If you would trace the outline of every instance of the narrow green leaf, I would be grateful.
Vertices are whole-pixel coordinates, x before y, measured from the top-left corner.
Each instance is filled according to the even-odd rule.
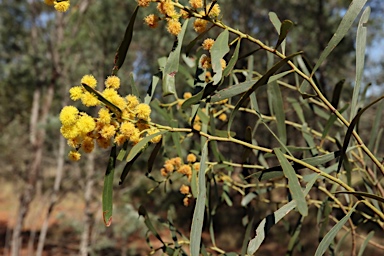
[[[119,69],[120,69],[124,62],[130,45],[132,40],[133,33],[133,29],[136,17],[139,7],[140,6],[137,6],[134,11],[125,32],[123,40],[118,48],[118,49],[115,56],[114,65],[112,72],[113,75],[116,75]]]
[[[331,102],[332,106],[337,109],[338,107],[339,102],[341,94],[342,89],[345,82],[345,79],[342,79],[336,84],[334,90],[333,89],[333,94]]]
[[[198,193],[192,221],[190,237],[190,251],[192,256],[197,256],[199,255],[201,239],[204,216],[206,196],[205,174],[206,164],[208,156],[208,140],[203,146],[202,150],[202,154],[200,163],[200,168],[198,178]]]
[[[275,46],[275,50],[276,49],[283,43],[287,36],[289,31],[292,29],[293,25],[294,25],[292,21],[288,20],[284,20],[281,25],[280,30],[279,37],[277,42]],[[285,52],[285,44],[284,47],[284,51],[282,52]]]
[[[330,130],[333,126],[335,123],[337,119],[337,117],[336,115],[332,113],[329,117],[325,126],[322,133],[322,137],[320,138],[324,139],[328,134]],[[349,104],[345,104],[342,109],[339,110],[340,113],[343,113],[349,106]]]
[[[307,216],[308,212],[308,207],[305,198],[304,194],[301,187],[295,171],[292,166],[288,161],[280,150],[279,148],[274,148],[274,151],[283,169],[284,175],[288,180],[288,186],[293,199],[297,202],[297,208],[301,215],[306,216]]]
[[[157,143],[152,151],[150,156],[148,160],[147,173],[150,173],[152,170],[153,166],[155,162],[156,157],[158,154],[162,146],[162,140],[161,138],[160,142]]]
[[[339,172],[341,168],[346,152],[349,142],[353,132],[354,128],[358,122],[360,117],[365,111],[378,102],[383,99],[384,99],[384,96],[381,96],[381,97],[372,102],[358,112],[351,122],[349,127],[348,128],[346,133],[341,151],[339,164],[338,167],[337,172]]]
[[[189,19],[187,19],[184,23],[181,31],[178,35],[173,48],[172,52],[170,53],[164,68],[163,75],[162,88],[163,86],[163,96],[166,96],[171,95],[176,93],[175,84],[175,76],[178,71],[179,66],[179,62],[182,45],[183,40],[188,23]]]
[[[89,86],[89,85],[82,83],[83,87],[89,92],[97,97],[97,99],[103,103],[107,106],[119,117],[120,117],[122,112],[120,109],[105,98],[97,91]]]
[[[113,200],[113,183],[114,175],[116,160],[116,146],[113,146],[111,150],[108,164],[104,179],[104,183],[102,197],[102,201],[103,219],[105,226],[109,227],[110,226],[112,222]]]
[[[375,116],[374,123],[370,132],[370,134],[379,134],[379,128],[380,130],[382,116],[384,112],[384,101],[382,101],[378,106],[376,112],[375,111]],[[374,152],[374,148],[375,142],[381,141],[380,140],[378,137],[374,136],[370,136],[368,144],[368,148],[369,148],[371,152]]]
[[[240,46],[241,42],[241,38],[239,38],[237,42],[237,44],[234,52],[231,58],[223,72],[223,76],[228,76],[231,72],[235,66],[236,63],[238,59]]]
[[[342,218],[324,237],[322,241],[320,243],[315,253],[315,256],[322,256],[326,251],[331,243],[332,242],[339,231],[344,225],[348,220],[355,209],[357,204],[355,204],[353,208],[349,211],[347,215]]]
[[[298,53],[293,54],[281,60],[270,69],[252,86],[241,98],[236,105],[230,116],[228,123],[228,131],[230,131],[231,126],[235,116],[239,109],[248,98],[255,90],[263,85],[267,84],[270,77],[275,73],[285,64],[290,60],[301,53],[302,52],[298,52]]]
[[[355,0],[353,1],[352,1],[346,13],[342,19],[336,31],[324,50],[320,56],[318,61],[317,61],[315,66],[312,71],[311,75],[312,77],[323,62],[340,42],[344,37],[347,33],[356,18],[364,6],[367,1],[368,0]]]
[[[140,94],[138,89],[135,83],[134,76],[132,72],[129,75],[129,80],[128,78],[130,85],[132,94],[136,96],[139,100],[140,98]]]
[[[122,173],[120,177],[119,185],[122,185],[124,181],[129,173],[130,170],[134,163],[138,158],[141,154],[141,152],[139,152],[132,160],[126,163]]]
[[[139,210],[138,209],[139,216],[143,216],[144,218],[144,222],[147,227],[152,234],[162,243],[165,244],[161,237],[153,225],[146,210],[144,206],[140,205]]]
[[[190,56],[189,55],[192,49],[196,44],[199,41],[204,38],[205,38],[205,36],[210,30],[210,29],[214,27],[214,25],[211,26],[200,34],[194,39],[185,47],[184,51],[186,54],[186,56]]]
[[[181,145],[180,140],[180,133],[176,132],[172,132],[174,133],[171,133],[172,138],[174,146],[175,146],[176,151],[177,155],[182,156],[183,154]],[[177,128],[178,126],[178,120],[174,119],[172,119],[170,125],[172,126],[170,127]]]
[[[129,162],[140,152],[144,149],[146,144],[153,138],[159,135],[161,135],[169,131],[163,130],[165,131],[161,131],[154,134],[149,135],[140,140],[137,144],[133,146],[128,155],[126,161]]]
[[[221,59],[229,52],[229,48],[228,44],[229,34],[228,30],[224,30],[217,38],[214,43],[210,51],[211,55],[211,59],[212,67],[214,73],[213,80],[213,84],[216,85],[221,81],[222,76],[223,72],[222,70]]]
[[[368,21],[370,14],[370,7],[368,6],[364,11],[360,19],[357,30],[356,47],[356,71],[355,82],[351,104],[351,111],[350,120],[355,116],[357,112],[359,107],[358,100],[360,94],[361,88],[361,82],[363,74],[364,69],[365,55],[366,48],[367,32],[366,24]]]
[[[149,104],[151,101],[155,92],[155,90],[157,86],[161,76],[161,72],[158,73],[152,76],[152,80],[150,85],[147,91],[147,93],[144,99],[144,103],[147,104]]]
[[[375,233],[376,232],[372,231],[366,236],[366,238],[360,248],[358,254],[358,256],[363,256],[364,254],[365,249],[368,244],[369,241],[371,240]]]

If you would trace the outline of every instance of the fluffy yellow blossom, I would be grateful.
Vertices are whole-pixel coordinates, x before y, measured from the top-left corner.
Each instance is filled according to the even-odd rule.
[[[192,175],[192,170],[190,166],[188,165],[184,165],[180,166],[180,168],[178,168],[177,172],[181,173],[182,174],[189,176]]]
[[[61,110],[59,118],[63,126],[69,126],[73,125],[77,122],[78,118],[79,111],[76,107],[72,106],[66,106]]]
[[[81,95],[81,101],[83,104],[84,105],[88,107],[97,106],[99,103],[99,101],[94,95],[87,91],[85,91],[84,94]]]
[[[45,4],[53,6],[51,5],[54,5],[54,0],[44,0]]]
[[[80,133],[85,135],[86,134],[94,130],[96,126],[96,123],[94,119],[90,116],[85,113],[82,113],[76,124],[77,127]]]
[[[215,3],[212,3],[210,4],[207,6],[207,13],[209,10],[209,14],[207,14],[211,17],[218,17],[221,11],[219,6],[217,2]],[[211,8],[212,4],[214,4],[214,7],[213,5],[212,10]]]
[[[191,17],[189,12],[182,9],[181,11],[180,9],[180,14],[183,19],[187,19]]]
[[[188,99],[192,97],[192,93],[188,92],[186,92],[183,94],[183,98],[186,99]]]
[[[86,136],[83,141],[81,145],[82,150],[83,149],[85,153],[91,153],[93,151],[95,144],[94,146],[94,142],[93,138]]]
[[[106,80],[105,79],[105,84],[106,88],[111,88],[116,89],[120,88],[120,78],[116,76],[108,76]]]
[[[191,153],[187,155],[187,162],[191,163],[196,162],[196,155],[195,155]]]
[[[67,1],[54,1],[54,7],[57,11],[61,12],[65,12],[69,9],[70,5],[70,1],[69,0]]]
[[[129,138],[136,132],[135,130],[136,128],[134,124],[130,122],[126,121],[122,123],[120,127],[120,133]]]
[[[120,109],[124,109],[125,108],[127,104],[125,99],[119,95],[117,91],[115,89],[111,88],[106,88],[102,93],[103,96],[109,101]]]
[[[111,144],[111,140],[110,139],[106,139],[102,137],[98,137],[96,141],[99,147],[105,149],[109,148]]]
[[[69,92],[70,94],[70,98],[74,101],[81,99],[82,96],[84,92],[84,89],[80,86],[75,86],[71,88],[70,88]]]
[[[170,163],[166,163],[165,162],[164,167],[167,172],[173,172],[174,170],[174,165]]]
[[[190,0],[189,2],[192,8],[196,9],[204,7],[203,6],[203,1],[201,0]]]
[[[66,138],[68,140],[76,138],[79,134],[79,131],[76,125],[71,125],[73,126],[62,126],[60,129],[60,131],[64,138]]]
[[[137,0],[138,5],[141,7],[148,7],[151,1],[152,0]]]
[[[114,142],[119,146],[123,145],[127,139],[127,137],[122,134],[119,134],[115,136]]]
[[[150,142],[157,144],[155,143],[159,143],[162,137],[162,135],[158,135],[156,136],[150,140],[152,141]],[[150,135],[160,132],[157,128],[152,128],[148,130],[148,135]]]
[[[212,75],[210,71],[207,71],[205,74],[205,80],[207,83],[211,81],[212,77]]]
[[[105,125],[100,132],[100,134],[103,138],[108,139],[112,138],[115,134],[116,133],[116,129],[115,126],[111,125]]]
[[[164,0],[160,2],[159,2],[157,6],[158,11],[163,14],[169,17],[173,17],[171,16],[175,15],[175,11],[174,6],[170,0]]]
[[[190,193],[190,187],[186,185],[182,184],[184,185],[181,185],[180,190],[181,194],[182,194],[186,195]]]
[[[168,172],[164,169],[166,168],[161,168],[160,171],[161,175],[164,177],[168,176]]]
[[[75,151],[70,151],[68,155],[69,159],[72,161],[76,161],[80,160],[81,154],[79,152]]]
[[[225,122],[226,120],[227,122],[227,115],[224,113],[223,113],[219,115],[218,119]]]
[[[100,109],[98,113],[99,117],[99,122],[106,124],[109,124],[111,121],[111,115],[108,109],[107,108],[103,108],[101,109]]]
[[[181,29],[181,24],[178,20],[174,19],[168,19],[167,26],[167,31],[171,34],[176,36],[180,33]]]
[[[220,59],[220,62],[222,70],[223,70],[226,68],[226,64],[227,65],[225,60],[224,59]]]
[[[139,130],[136,128],[135,127],[134,132],[130,138],[129,139],[133,144],[137,144],[141,139]]]
[[[200,131],[201,129],[201,123],[199,122],[195,122],[193,125],[193,129],[197,131]]]
[[[95,79],[93,75],[84,75],[81,80],[82,85],[83,83],[91,87],[92,88],[96,88],[97,84],[97,80]]]
[[[159,18],[155,15],[153,14],[151,14],[149,15],[144,18],[144,22],[151,28],[156,28],[158,25]]]
[[[204,50],[208,50],[209,51],[212,47],[215,41],[215,40],[211,38],[206,38],[208,39],[205,39],[202,45]]]
[[[180,157],[176,157],[171,159],[170,159],[166,162],[169,163],[170,163],[174,165],[176,169],[177,168],[178,169],[181,165],[182,163],[182,159]]]
[[[125,99],[127,100],[128,104],[128,108],[132,109],[136,107],[139,103],[139,101],[137,97],[134,95],[130,94],[126,96]]]
[[[200,62],[201,66],[205,69],[207,69],[211,67],[211,58],[205,55],[200,59]]]
[[[203,19],[197,18],[194,22],[193,26],[195,31],[200,34],[201,33],[205,31],[207,26],[208,21]]]
[[[183,199],[183,205],[187,207],[188,205],[189,207],[190,202],[190,198],[186,197]]]
[[[140,103],[142,104],[137,105],[135,111],[138,118],[144,120],[148,120],[151,112],[151,109],[149,105],[144,103]]]
[[[194,163],[193,166],[192,166],[195,171],[199,171],[200,169],[200,163],[198,162],[196,163]]]

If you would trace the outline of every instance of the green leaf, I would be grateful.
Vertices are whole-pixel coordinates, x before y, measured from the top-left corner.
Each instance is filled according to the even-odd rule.
[[[130,21],[126,29],[123,40],[118,48],[118,49],[115,56],[114,65],[112,72],[113,75],[116,75],[119,69],[120,69],[124,62],[130,45],[132,40],[133,33],[133,29],[136,17],[139,7],[140,6],[137,6],[134,11],[134,12],[131,17]]]
[[[362,256],[365,254],[363,254],[366,247],[369,241],[371,240],[375,233],[376,232],[372,231],[366,236],[366,238],[360,248],[358,254],[358,256]]]
[[[89,92],[97,97],[97,99],[103,103],[111,109],[117,116],[118,117],[120,117],[122,112],[120,109],[105,98],[97,91],[89,86],[89,85],[82,83],[83,87]]]
[[[339,172],[345,156],[346,155],[346,151],[348,147],[349,142],[353,132],[354,128],[358,122],[360,117],[365,111],[378,102],[383,99],[384,99],[384,96],[381,96],[381,97],[372,102],[358,112],[356,116],[354,117],[349,126],[346,133],[341,151],[339,164],[338,167],[337,172]]]
[[[305,198],[304,194],[301,187],[295,171],[292,166],[288,161],[280,150],[279,148],[274,148],[274,151],[283,169],[284,175],[288,180],[288,187],[293,199],[297,202],[297,208],[301,215],[306,216],[307,216],[308,212],[308,207]]]
[[[339,231],[344,225],[347,222],[351,215],[354,211],[357,204],[355,204],[353,208],[349,211],[347,215],[342,218],[324,237],[322,241],[320,243],[315,253],[315,256],[322,256],[326,251],[331,243],[332,242]]]
[[[140,98],[140,94],[138,89],[136,85],[134,80],[134,76],[132,72],[129,74],[129,78],[132,94],[135,95],[139,100]]]
[[[351,111],[350,120],[355,116],[357,112],[359,107],[358,100],[360,93],[362,76],[363,76],[366,46],[367,34],[367,29],[365,25],[368,21],[370,14],[370,7],[368,6],[364,11],[361,17],[358,25],[356,43],[356,71],[355,82],[351,104]]]
[[[192,49],[198,41],[199,41],[204,38],[205,38],[205,36],[210,30],[210,29],[214,27],[214,25],[211,26],[200,34],[194,39],[185,47],[184,51],[188,57]]]
[[[188,23],[188,18],[184,23],[181,31],[178,35],[173,48],[172,52],[170,53],[164,68],[163,75],[162,87],[163,89],[163,96],[166,96],[171,95],[176,93],[175,84],[175,76],[178,71],[179,65],[180,54],[183,40]]]
[[[229,48],[228,44],[229,34],[228,30],[224,30],[217,38],[214,43],[210,51],[211,55],[211,59],[212,67],[214,73],[213,80],[213,84],[216,85],[221,81],[222,76],[223,72],[222,70],[221,59],[229,52]]]
[[[141,152],[139,152],[131,161],[127,162],[120,177],[119,185],[122,185],[130,170],[134,163],[138,158],[141,154]]]
[[[156,157],[158,154],[162,146],[162,140],[161,138],[160,142],[157,143],[154,148],[148,160],[147,173],[150,173],[152,170],[153,166],[155,162]]]
[[[322,133],[322,137],[320,138],[324,139],[328,134],[330,130],[335,123],[337,119],[337,117],[333,112],[329,117],[325,126]],[[347,103],[343,108],[338,111],[341,113],[343,113],[349,106]]]
[[[109,227],[110,226],[112,222],[113,200],[113,183],[114,175],[116,160],[116,146],[113,146],[111,150],[108,164],[104,179],[104,183],[102,197],[102,201],[103,219],[105,226]]]
[[[181,145],[180,140],[180,133],[176,132],[175,132],[171,133],[171,134],[174,145],[175,146],[177,155],[182,156],[183,154]],[[172,126],[170,127],[177,128],[178,126],[178,120],[174,119],[172,119],[170,125]]]
[[[364,192],[352,191],[338,191],[333,194],[351,194],[357,197],[357,199],[362,200],[362,197],[365,197],[376,200],[382,203],[384,203],[384,198],[374,194]]]
[[[169,131],[163,130],[165,131],[161,131],[154,134],[149,135],[141,139],[137,144],[133,146],[128,155],[126,161],[129,162],[140,152],[144,149],[146,144],[153,138],[159,135],[161,135]]]
[[[165,244],[157,231],[153,225],[146,210],[144,206],[140,205],[139,209],[138,211],[139,215],[144,217],[144,222],[147,227],[152,234],[162,243]]]
[[[161,72],[158,73],[152,76],[152,80],[150,85],[147,91],[147,93],[144,99],[144,103],[147,104],[149,104],[151,101],[155,92],[155,90],[157,86],[161,76]]]
[[[344,37],[347,33],[356,18],[364,6],[367,1],[368,0],[355,0],[353,1],[352,1],[346,13],[342,19],[336,31],[317,61],[315,66],[312,71],[311,75],[312,77],[323,62],[340,42]]]
[[[197,256],[199,255],[203,224],[206,198],[206,193],[205,174],[206,164],[208,156],[208,140],[203,146],[202,150],[202,154],[200,163],[200,168],[198,178],[198,193],[192,221],[190,237],[190,251],[192,256]]]
[[[241,38],[238,38],[237,44],[234,52],[231,58],[223,72],[223,76],[228,76],[231,72],[235,66],[236,63],[238,59],[240,46],[241,42]]]
[[[334,89],[332,98],[331,103],[333,107],[337,109],[338,107],[339,102],[341,94],[342,89],[345,82],[345,79],[342,79],[336,84]]]
[[[230,116],[228,123],[228,131],[230,131],[231,126],[235,116],[239,109],[248,98],[255,90],[263,85],[267,84],[270,77],[275,73],[285,64],[290,60],[301,53],[302,52],[298,52],[298,53],[293,54],[281,60],[270,69],[252,86],[241,98],[236,105]]]

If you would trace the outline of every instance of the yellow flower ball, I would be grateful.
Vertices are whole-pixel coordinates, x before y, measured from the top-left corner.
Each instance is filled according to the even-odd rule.
[[[99,105],[100,102],[99,101],[94,95],[87,91],[85,91],[83,95],[82,93],[81,100],[81,101],[85,106],[90,107]]]
[[[196,155],[195,155],[191,153],[187,155],[187,162],[191,163],[196,162]]]
[[[79,135],[79,131],[76,125],[71,125],[73,126],[62,126],[60,129],[60,131],[64,138],[68,140],[74,139]]]
[[[69,159],[72,161],[76,161],[80,160],[81,154],[79,152],[75,151],[70,151],[68,155]]]
[[[159,18],[155,15],[153,14],[151,14],[149,15],[144,18],[144,22],[151,28],[156,28],[158,25]]]
[[[141,7],[148,7],[151,1],[152,0],[137,0],[138,5]]]
[[[69,93],[70,93],[70,97],[73,101],[80,100],[82,96],[84,93],[84,89],[82,87],[78,86],[73,86],[75,87],[70,88]]]
[[[196,9],[204,7],[203,6],[203,1],[201,0],[190,0],[189,2],[192,8]]]
[[[93,138],[86,136],[83,141],[81,145],[81,147],[84,151],[86,153],[91,153],[93,150],[95,145],[94,142]]]
[[[69,9],[70,5],[70,1],[69,0],[67,1],[63,1],[57,2],[59,1],[54,1],[54,7],[57,11],[61,12],[65,12]]]
[[[140,119],[144,120],[148,120],[150,116],[151,110],[150,106],[144,103],[140,103],[142,104],[137,105],[135,110],[136,114],[136,116]]]
[[[123,122],[120,126],[120,133],[129,138],[136,132],[135,130],[136,128],[134,124],[130,122],[126,121],[127,122]]]
[[[181,194],[182,194],[186,195],[190,193],[190,187],[186,185],[182,184],[184,185],[181,185],[180,190]]]
[[[92,88],[96,88],[97,84],[97,80],[95,79],[93,75],[84,75],[81,80],[82,85],[83,83],[91,87]]]
[[[171,34],[177,36],[181,31],[181,24],[178,20],[174,19],[168,19],[167,26],[167,31]]]
[[[78,128],[80,133],[84,135],[88,133],[93,131],[96,127],[96,123],[94,119],[90,116],[83,112],[77,123],[76,124],[77,128]]]
[[[131,109],[133,109],[139,104],[139,100],[138,99],[135,95],[130,94],[125,97],[128,103],[128,106],[127,107]]]
[[[105,84],[106,88],[110,88],[117,89],[120,87],[120,78],[116,76],[108,76],[105,82]]]
[[[215,41],[215,40],[211,38],[208,38],[204,40],[202,45],[204,50],[208,50],[209,51],[212,47]]]
[[[63,126],[69,126],[73,125],[77,122],[78,118],[79,111],[76,107],[72,106],[66,106],[61,110],[59,118]]]

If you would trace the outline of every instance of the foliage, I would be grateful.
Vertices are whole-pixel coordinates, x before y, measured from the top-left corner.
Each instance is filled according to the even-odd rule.
[[[163,0],[159,1],[139,0],[138,7],[134,10],[121,43],[116,53],[112,74],[106,78],[104,90],[97,89],[97,80],[91,75],[85,75],[77,86],[70,88],[71,100],[80,100],[87,107],[99,107],[98,117],[92,117],[72,106],[65,106],[60,114],[61,132],[73,149],[70,153],[71,160],[80,160],[80,152],[91,153],[96,142],[101,148],[111,148],[103,189],[103,214],[105,225],[111,226],[115,168],[117,161],[126,161],[125,166],[120,175],[120,185],[127,178],[134,162],[149,151],[148,167],[145,175],[155,183],[154,188],[149,192],[179,186],[185,207],[194,207],[189,236],[176,228],[171,213],[165,222],[172,238],[172,243],[160,235],[145,207],[141,206],[138,210],[150,232],[162,243],[161,247],[150,249],[174,255],[220,253],[226,253],[222,245],[216,243],[215,218],[223,204],[231,208],[242,207],[247,211],[242,220],[245,232],[240,253],[250,255],[256,252],[274,225],[292,216],[300,216],[296,225],[288,221],[289,239],[286,249],[288,254],[305,249],[300,235],[301,227],[316,219],[319,242],[315,255],[321,255],[328,251],[338,254],[337,235],[342,228],[351,236],[351,251],[356,254],[357,238],[365,238],[365,234],[359,234],[356,228],[364,228],[367,223],[373,223],[377,229],[383,229],[384,225],[382,176],[384,168],[380,160],[380,142],[383,131],[381,116],[384,106],[381,96],[369,103],[364,102],[360,88],[366,44],[366,24],[371,11],[364,0],[354,0],[346,11],[331,39],[327,42],[313,67],[301,52],[296,50],[298,38],[288,37],[295,28],[293,21],[279,19],[274,12],[268,14],[276,31],[274,42],[268,43],[227,25],[221,15],[221,2],[215,1],[209,2],[200,0],[180,1]],[[134,37],[133,29],[137,13],[150,5],[158,6],[155,14],[148,14],[144,20],[152,28],[164,25],[169,33],[176,37],[169,55],[158,60],[160,72],[150,78],[146,96],[142,97],[133,80],[125,81],[118,75]],[[356,74],[352,105],[342,99],[342,82],[337,84],[332,97],[326,96],[324,81],[316,79],[319,71],[348,32],[364,8],[357,30]],[[373,136],[366,142],[360,136],[359,123],[374,105],[377,113],[370,129]],[[269,213],[262,219],[255,213],[262,203],[267,203]],[[120,83],[132,88],[128,95],[119,94]],[[158,161],[165,162],[160,170],[152,170]],[[237,68],[238,61],[246,61],[247,67]],[[200,34],[191,40],[186,39],[194,31]],[[207,32],[216,33],[215,38],[207,38]],[[210,238],[201,238],[206,230]],[[332,80],[342,80],[330,73]],[[254,47],[244,48],[245,41]],[[374,245],[370,235],[366,241]],[[263,68],[253,63],[264,63]],[[321,76],[327,76],[328,72],[321,72]],[[335,223],[328,232],[330,223]],[[264,140],[270,135],[271,141]],[[159,152],[165,159],[160,160]]]

